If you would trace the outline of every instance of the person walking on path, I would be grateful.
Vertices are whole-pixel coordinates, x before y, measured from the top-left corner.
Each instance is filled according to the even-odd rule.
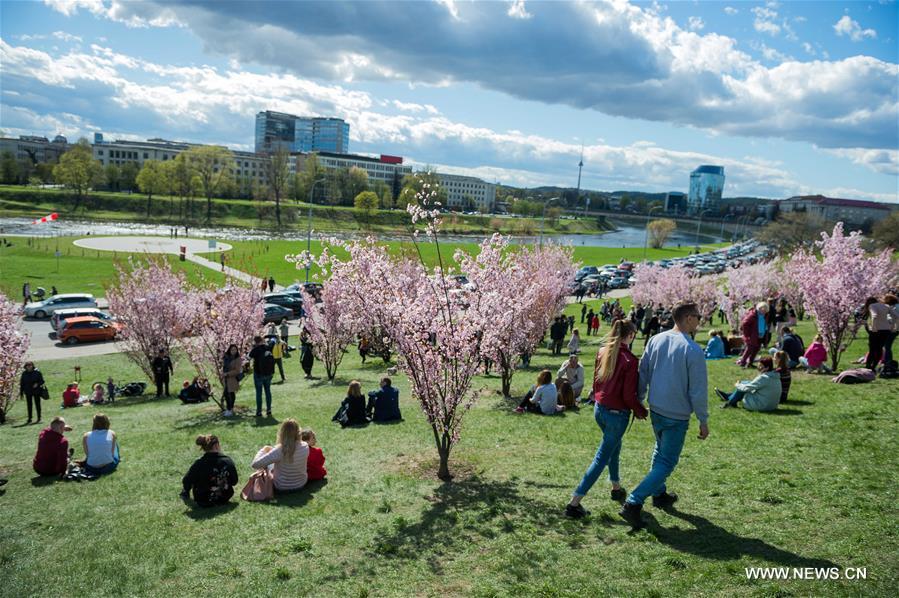
[[[26,281],[23,285],[23,292],[22,290],[23,298],[23,307],[32,301],[31,292],[31,287],[30,282]]]
[[[269,346],[264,342],[263,337],[256,335],[254,339],[254,346],[248,356],[253,362],[253,375],[256,397],[256,417],[262,417],[262,395],[264,390],[266,402],[266,416],[272,416],[272,407],[271,384],[275,368],[275,359]]]
[[[225,255],[224,251],[220,251],[220,257],[221,271],[224,272],[225,270]]]
[[[27,361],[24,365],[24,370],[20,379],[20,395],[25,397],[27,406],[27,423],[32,423],[32,411],[35,410],[36,418],[36,422],[41,422],[41,391],[44,384],[44,379],[42,373],[35,367],[33,362]]]
[[[742,367],[750,367],[760,349],[763,340],[768,330],[768,326],[766,317],[769,309],[767,302],[759,302],[754,308],[749,310],[743,318],[741,322],[741,331],[744,342],[744,350],[740,358],[736,363]]]
[[[274,292],[275,283],[275,279],[271,276],[270,276],[267,281],[269,292]]]
[[[631,413],[638,419],[646,419],[647,411],[637,398],[638,382],[638,361],[628,348],[638,332],[631,322],[616,321],[597,355],[593,384],[594,418],[603,435],[594,459],[574,492],[565,512],[567,517],[580,518],[590,514],[580,503],[595,483],[604,469],[608,466],[612,500],[623,501],[626,495],[620,485],[619,470],[619,457],[623,436],[627,428]]]
[[[171,360],[167,354],[166,350],[161,348],[151,364],[154,376],[154,381],[157,389],[156,396],[157,398],[162,396],[163,390],[166,397],[170,396],[169,386],[170,378],[170,374],[173,373],[173,365]]]
[[[685,303],[676,307],[673,312],[674,328],[651,338],[643,354],[639,367],[638,398],[642,402],[647,393],[651,420],[656,441],[650,471],[626,499],[620,514],[635,530],[643,526],[641,514],[644,501],[651,496],[655,507],[664,508],[672,506],[678,498],[676,494],[667,492],[666,481],[677,465],[689,425],[690,414],[695,414],[700,424],[699,439],[703,440],[709,436],[707,372],[703,349],[691,339],[700,324],[701,316],[695,303]]]
[[[264,277],[261,280],[261,290],[264,295],[267,291],[268,285],[268,279]]]

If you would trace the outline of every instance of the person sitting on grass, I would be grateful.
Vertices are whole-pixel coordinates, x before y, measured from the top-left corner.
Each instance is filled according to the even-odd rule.
[[[251,465],[254,469],[272,468],[274,490],[281,492],[289,492],[298,490],[305,486],[308,480],[307,469],[307,461],[309,454],[309,446],[300,439],[300,428],[296,420],[291,418],[286,420],[282,423],[278,433],[276,446],[265,446],[257,453]]]
[[[392,386],[392,380],[388,377],[383,377],[380,383],[380,389],[376,391],[371,391],[368,395],[367,413],[373,422],[385,422],[402,420],[399,404],[399,391]]]
[[[577,353],[571,353],[568,360],[561,365],[557,373],[557,384],[561,381],[567,381],[570,385],[574,394],[575,399],[579,399],[585,384],[584,367],[579,361]]]
[[[557,380],[556,385],[559,405],[564,408],[574,410],[578,408],[574,393],[572,388],[568,381],[563,379],[564,380]]]
[[[308,429],[302,432],[301,439],[309,445],[309,456],[307,460],[307,473],[308,481],[322,480],[326,477],[327,471],[324,466],[325,460],[322,449],[318,447],[314,430]]]
[[[726,352],[724,342],[721,336],[721,331],[715,329],[709,330],[709,339],[705,351],[705,358],[711,360],[718,359],[722,359],[726,357]]]
[[[722,408],[735,407],[741,400],[745,410],[766,412],[776,410],[781,398],[782,388],[779,372],[775,371],[772,357],[767,356],[759,359],[758,366],[759,375],[751,381],[737,381],[735,391],[728,395],[716,387],[714,392],[725,402]]]
[[[332,421],[338,422],[343,427],[368,424],[369,420],[366,414],[366,410],[365,399],[361,390],[361,385],[359,381],[353,380],[349,385],[347,391],[347,395],[332,418]]]
[[[66,389],[63,393],[63,407],[66,408],[79,407],[82,403],[78,382],[73,382],[68,384]]]
[[[824,345],[822,335],[819,334],[814,337],[813,343],[808,347],[803,356],[799,358],[799,364],[806,368],[807,373],[822,373],[831,374],[832,370],[824,363],[828,357],[827,350]]]
[[[185,384],[178,396],[182,403],[187,404],[204,402],[209,400],[211,393],[211,388],[209,382],[205,377],[195,376],[189,384],[185,380]]]
[[[93,391],[90,398],[89,402],[92,404],[101,404],[105,403],[104,393],[105,395],[104,387],[102,383],[98,382],[93,385]]]
[[[120,461],[119,449],[115,432],[110,429],[110,420],[105,414],[99,413],[93,416],[92,431],[84,434],[83,439],[83,447],[85,454],[85,460],[84,469],[90,474],[97,476],[108,474],[115,471]]]
[[[227,504],[234,495],[234,487],[238,482],[238,474],[233,460],[222,453],[220,442],[217,436],[210,434],[204,434],[197,437],[195,442],[204,452],[203,456],[195,460],[182,480],[182,491],[180,495],[182,499],[188,500],[192,491],[194,500],[199,507],[208,507]]]
[[[64,436],[64,432],[73,430],[62,417],[57,416],[53,418],[49,426],[40,432],[38,440],[37,450],[33,460],[33,467],[35,472],[42,476],[59,476],[66,472],[68,461],[69,446],[68,441]]]
[[[791,383],[791,372],[789,356],[785,351],[777,351],[774,355],[774,361],[775,369],[780,375],[781,385],[782,389],[779,403],[783,403],[787,402]]]
[[[782,337],[775,347],[770,349],[769,352],[772,356],[779,350],[784,351],[787,355],[789,368],[794,368],[798,366],[805,350],[802,339],[788,326],[782,328]]]
[[[728,356],[740,355],[744,351],[745,346],[743,338],[737,330],[731,330],[726,339],[726,347]]]
[[[558,394],[556,388],[552,380],[552,373],[548,370],[544,370],[538,375],[536,385],[529,390],[520,404],[515,410],[516,413],[523,413],[526,411],[533,413],[548,415],[552,415],[564,409],[556,403]]]

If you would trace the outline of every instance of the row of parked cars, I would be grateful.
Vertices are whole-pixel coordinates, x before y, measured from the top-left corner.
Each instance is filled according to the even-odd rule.
[[[44,300],[27,304],[23,310],[25,318],[49,319],[52,331],[49,336],[67,344],[74,344],[82,342],[105,341],[114,340],[123,327],[107,312],[100,309],[94,296],[86,293],[56,294]],[[263,323],[278,323],[304,316],[301,288],[318,300],[323,286],[318,283],[298,283],[288,287],[282,292],[266,294],[263,298],[265,302]]]
[[[655,264],[664,268],[675,266],[681,266],[695,269],[697,273],[701,275],[721,273],[730,268],[737,268],[743,265],[754,264],[772,257],[774,251],[755,240],[749,240],[730,247],[686,257],[658,260]]]
[[[617,265],[611,264],[607,264],[600,267],[594,266],[585,266],[579,269],[575,276],[575,293],[580,288],[586,291],[593,289],[601,285],[608,289],[615,289],[628,288],[633,275],[634,263],[625,261]]]

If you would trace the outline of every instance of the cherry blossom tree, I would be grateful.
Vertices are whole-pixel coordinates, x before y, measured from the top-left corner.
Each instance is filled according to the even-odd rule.
[[[0,351],[0,424],[6,423],[6,415],[18,397],[18,387],[21,370],[25,360],[25,356],[30,344],[30,336],[19,328],[19,318],[21,310],[17,304],[0,293]]]
[[[309,334],[314,354],[323,364],[329,381],[333,381],[346,349],[353,341],[360,327],[356,311],[350,308],[351,303],[346,300],[348,291],[344,278],[333,277],[323,283],[318,302],[315,297],[303,290],[303,307],[305,314],[304,328]]]
[[[223,364],[224,355],[230,345],[236,345],[241,355],[246,355],[253,343],[253,337],[261,332],[264,312],[264,305],[259,289],[244,286],[230,279],[223,288],[211,288],[200,293],[198,302],[188,325],[191,336],[182,338],[180,343],[188,359],[199,376],[218,382],[221,388],[225,387]],[[220,409],[225,410],[224,402],[214,398]]]
[[[171,352],[178,337],[184,334],[189,320],[195,307],[195,295],[188,290],[184,273],[174,272],[167,261],[160,258],[151,257],[144,260],[129,259],[128,266],[117,265],[117,280],[105,291],[110,311],[124,327],[117,336],[117,341],[123,349],[123,353],[144,372],[149,379],[153,379],[152,361],[160,348]]]
[[[719,305],[726,315],[727,321],[732,328],[738,328],[743,309],[747,303],[753,304],[774,297],[780,296],[786,278],[771,262],[745,266],[730,270],[722,277],[722,283],[718,296]]]
[[[831,367],[836,371],[842,354],[854,338],[859,326],[852,326],[853,315],[862,308],[867,297],[879,295],[899,283],[899,271],[888,250],[868,255],[862,245],[862,236],[857,231],[845,236],[842,223],[838,223],[830,235],[822,233],[821,240],[816,242],[817,254],[801,249],[794,254],[787,270],[801,291],[804,298],[806,311],[816,320],[818,330],[824,339],[831,361]]]
[[[667,268],[651,265],[638,265],[635,270],[636,281],[631,288],[631,295],[634,302],[666,308],[672,308],[680,303],[689,302],[695,303],[703,316],[708,318],[720,300],[718,288],[718,277],[709,275],[700,277],[693,269],[681,266]]]

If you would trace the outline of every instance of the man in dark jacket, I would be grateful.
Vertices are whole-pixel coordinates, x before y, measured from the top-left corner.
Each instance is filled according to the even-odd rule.
[[[552,351],[553,355],[560,355],[567,329],[567,322],[563,316],[561,316],[556,318],[550,329],[550,337],[552,341]]]
[[[169,386],[170,374],[173,373],[173,365],[171,360],[167,354],[166,350],[161,348],[151,364],[154,376],[154,380],[157,390],[156,397],[161,397],[164,389],[165,396],[170,396]]]
[[[368,414],[372,421],[377,422],[382,422],[393,421],[402,419],[399,405],[399,395],[398,390],[392,387],[392,382],[390,378],[386,377],[381,380],[380,386],[380,390],[370,392],[367,408]]]
[[[275,359],[269,346],[261,336],[254,336],[254,346],[248,356],[253,362],[253,376],[256,395],[256,417],[262,417],[262,394],[264,389],[266,401],[266,416],[272,416],[271,405],[272,401],[271,392],[271,384],[275,369]]]
[[[29,361],[25,363],[23,372],[20,379],[20,395],[26,397],[28,418],[26,423],[32,423],[32,408],[36,409],[36,421],[41,422],[41,391],[44,384],[44,379],[41,372],[35,368],[33,362]]]
[[[780,349],[787,353],[789,361],[788,366],[793,369],[799,365],[799,358],[804,355],[805,348],[801,338],[788,327],[783,327],[783,338],[780,344]]]

